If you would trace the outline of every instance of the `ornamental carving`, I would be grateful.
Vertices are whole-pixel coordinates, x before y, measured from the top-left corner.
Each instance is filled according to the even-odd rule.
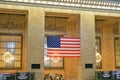
[[[13,29],[24,30],[25,26],[25,15],[17,14],[12,14],[0,13],[0,28],[3,29]]]
[[[56,31],[65,32],[66,30],[66,18],[62,17],[46,17],[45,24],[45,30],[50,31]]]

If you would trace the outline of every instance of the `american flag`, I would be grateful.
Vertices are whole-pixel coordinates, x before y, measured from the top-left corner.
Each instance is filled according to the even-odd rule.
[[[80,57],[80,38],[67,37],[53,36],[47,36],[47,56],[52,57]]]

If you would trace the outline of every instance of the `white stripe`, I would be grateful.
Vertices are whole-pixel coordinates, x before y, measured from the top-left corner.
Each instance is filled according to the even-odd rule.
[[[66,41],[68,42],[62,42],[62,41],[59,43],[64,44],[76,44],[80,45],[80,42],[73,42],[75,41],[71,42]]]
[[[47,56],[59,56],[57,57],[62,56],[80,56],[80,54],[56,54],[58,55],[52,54],[47,54]]]
[[[78,47],[77,48],[81,46],[79,45],[60,45],[60,47],[69,47],[73,48],[72,47],[74,48]]]
[[[80,39],[72,38],[74,39],[70,38],[61,38],[61,40],[68,40],[66,41],[71,40],[69,41],[75,40],[80,41]]]
[[[47,49],[56,50],[80,50],[80,48],[49,48]]]
[[[52,51],[48,50],[47,52],[49,53],[47,54],[52,53],[67,53],[71,54],[80,53],[80,51]]]

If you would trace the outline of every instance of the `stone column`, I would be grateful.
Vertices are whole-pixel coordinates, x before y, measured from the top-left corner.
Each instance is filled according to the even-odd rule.
[[[95,54],[95,17],[92,12],[90,13],[83,13],[82,12],[81,17],[80,21],[81,19],[80,25],[81,23],[80,30],[81,34],[80,32],[81,44],[81,65],[82,67],[81,66],[81,71],[82,79],[80,80],[95,80],[95,71],[96,63],[95,59],[96,61],[95,57],[96,59]]]
[[[45,16],[44,11],[37,8],[38,9],[34,8],[30,8],[29,10],[28,17],[28,42],[27,47],[28,45],[27,54],[27,71],[30,72],[35,72],[35,80],[44,80],[44,64],[43,66],[44,62],[43,64],[44,60],[44,54],[43,56],[44,52],[44,23],[45,19],[44,21]],[[30,68],[32,67],[32,64],[40,64],[40,69],[34,69]]]
[[[120,21],[118,22],[119,32],[119,38],[120,36]]]

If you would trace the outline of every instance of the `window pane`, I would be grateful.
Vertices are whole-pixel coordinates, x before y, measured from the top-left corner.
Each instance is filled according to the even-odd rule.
[[[22,35],[20,34],[0,34],[0,69],[21,69],[22,61],[22,55],[21,57],[22,53]]]
[[[117,36],[114,40],[115,42],[114,47],[115,45],[115,58],[116,68],[120,68],[120,41],[118,37]]]
[[[100,37],[96,37],[96,52],[98,52],[101,56],[101,38]],[[103,61],[98,62],[100,63],[96,63],[96,68],[98,69],[102,68],[102,63],[101,62]]]
[[[16,53],[15,52],[15,48],[16,46],[15,42],[6,42],[6,47],[7,51],[8,51],[12,54]]]

